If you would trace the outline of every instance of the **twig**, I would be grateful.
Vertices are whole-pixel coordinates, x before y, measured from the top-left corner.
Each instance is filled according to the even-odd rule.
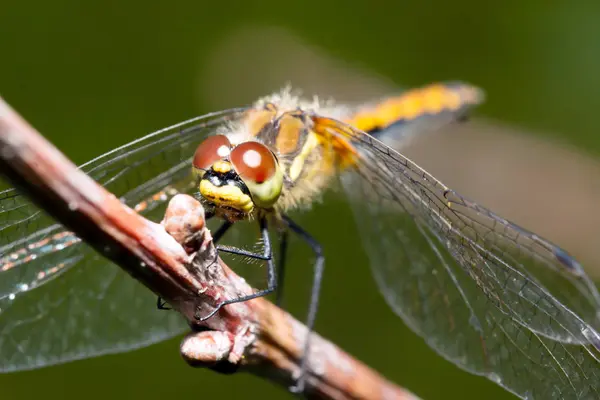
[[[181,343],[181,353],[190,365],[209,367],[221,372],[229,372],[241,368],[287,387],[293,385],[300,372],[299,362],[307,329],[288,314],[262,298],[226,306],[215,316],[200,324],[194,315],[206,313],[220,301],[253,292],[251,288],[219,259],[204,220],[204,212],[197,200],[185,195],[178,195],[172,199],[161,225],[142,218],[82,172],[20,117],[0,97],[0,167],[2,172],[42,208],[111,260],[164,299],[187,319],[193,331]],[[409,392],[396,386],[318,335],[312,334],[308,362],[307,397],[330,399],[417,399]]]

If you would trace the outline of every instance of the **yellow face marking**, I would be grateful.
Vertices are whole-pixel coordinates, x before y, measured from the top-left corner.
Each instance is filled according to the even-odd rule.
[[[212,168],[215,172],[222,173],[226,173],[232,170],[232,167],[230,163],[226,161],[220,160],[218,161],[217,161],[213,164]]]
[[[251,213],[254,207],[252,200],[248,195],[243,193],[239,188],[231,185],[228,185],[217,187],[207,180],[201,180],[199,187],[200,194],[218,207],[229,207],[247,214]]]

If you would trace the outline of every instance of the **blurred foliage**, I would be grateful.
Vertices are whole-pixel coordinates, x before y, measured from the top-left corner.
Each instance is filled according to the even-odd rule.
[[[78,164],[90,158],[157,128],[210,110],[209,105],[202,102],[197,78],[218,42],[239,26],[283,26],[333,55],[383,75],[399,85],[410,86],[443,79],[463,79],[484,87],[490,99],[481,113],[528,127],[544,129],[595,154],[600,151],[595,114],[600,106],[600,81],[595,77],[600,68],[598,46],[600,2],[522,1],[491,2],[430,0],[418,2],[312,1],[282,3],[276,1],[180,2],[115,1],[91,2],[60,0],[54,1],[4,2],[0,8],[0,94]],[[359,250],[340,252],[329,250],[318,330],[346,350],[425,399],[458,398],[508,398],[512,397],[487,380],[467,375],[435,354],[388,310],[370,278],[365,257]],[[89,399],[120,398],[235,398],[256,394],[264,398],[286,398],[286,393],[257,378],[242,374],[230,377],[188,368],[177,355],[179,338],[146,349],[122,355],[103,357],[35,371],[0,376],[3,398]],[[305,225],[331,249],[360,249],[358,239],[339,235],[354,228],[351,219],[338,220],[330,211],[343,206],[334,201],[317,206]],[[308,250],[293,240],[286,297],[293,313],[303,316],[310,279],[307,267]],[[252,58],[231,60],[232,64],[252,64]],[[248,76],[248,80],[258,80],[261,76]]]

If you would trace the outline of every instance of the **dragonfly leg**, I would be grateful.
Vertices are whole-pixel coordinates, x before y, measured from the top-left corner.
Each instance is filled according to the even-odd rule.
[[[232,222],[226,221],[217,229],[217,231],[212,234],[212,237],[213,243],[217,243],[229,229],[233,224]]]
[[[237,255],[244,256],[255,259],[267,261],[272,257],[269,255],[264,255],[239,248],[231,246],[223,245],[217,245],[216,248],[219,252],[222,252]]]
[[[280,246],[279,259],[277,268],[278,274],[278,281],[277,285],[278,289],[276,295],[276,299],[275,303],[278,307],[282,307],[283,299],[283,295],[285,272],[285,267],[287,251],[288,239],[288,231],[286,228],[280,235]]]
[[[323,253],[321,244],[302,228],[286,216],[283,216],[289,228],[310,246],[315,255],[313,282],[311,292],[309,308],[306,323],[308,333],[304,344],[303,355],[300,361],[300,375],[295,385],[289,388],[293,393],[301,393],[304,391],[310,345],[310,335],[314,328],[319,301],[325,259]]]
[[[225,251],[230,253],[244,255],[251,257],[262,259],[267,261],[267,266],[268,284],[267,289],[262,290],[255,293],[237,298],[224,301],[217,304],[213,311],[203,317],[198,314],[198,309],[195,318],[201,322],[205,321],[215,315],[223,306],[235,303],[248,301],[249,300],[265,296],[275,291],[277,285],[276,278],[276,274],[272,251],[271,247],[271,243],[269,238],[266,220],[263,218],[259,221],[264,247],[264,253],[261,255],[232,247],[224,246],[218,246],[217,249],[221,251]]]
[[[216,249],[220,252],[223,252],[231,254],[244,256],[265,261],[269,259],[271,256],[262,255],[257,253],[231,246],[223,245],[215,245]],[[213,243],[217,243],[227,231],[233,224],[233,222],[225,221],[213,235]]]

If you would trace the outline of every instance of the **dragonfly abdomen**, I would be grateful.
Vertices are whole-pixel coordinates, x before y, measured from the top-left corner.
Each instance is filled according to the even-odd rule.
[[[386,98],[381,101],[361,107],[345,121],[351,125],[374,136],[380,136],[386,129],[400,127],[414,123],[419,122],[419,130],[433,128],[437,125],[464,117],[470,109],[482,103],[485,97],[482,90],[469,84],[461,82],[448,82],[446,83],[437,83],[404,92],[400,95]]]

